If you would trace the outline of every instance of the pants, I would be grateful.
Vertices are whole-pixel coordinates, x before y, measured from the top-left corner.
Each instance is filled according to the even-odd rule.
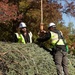
[[[57,74],[60,75],[62,75],[62,70],[63,70],[64,74],[64,75],[68,75],[68,66],[67,68],[68,65],[67,52],[61,51],[57,51],[54,56],[54,60],[56,65],[57,70]],[[63,68],[63,69],[62,69],[62,68]]]

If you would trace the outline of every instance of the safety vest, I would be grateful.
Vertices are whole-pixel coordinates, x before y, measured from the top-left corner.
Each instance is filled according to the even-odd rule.
[[[26,44],[25,40],[22,34],[15,33],[18,40],[18,43],[21,43]]]
[[[58,38],[58,34],[51,31],[49,32],[51,33],[51,37],[50,40],[51,40],[51,43],[54,46],[56,43],[57,42],[57,45],[66,45],[64,44],[63,39],[60,38],[60,39]],[[58,41],[58,39],[60,40]],[[58,42],[57,41],[58,41]]]

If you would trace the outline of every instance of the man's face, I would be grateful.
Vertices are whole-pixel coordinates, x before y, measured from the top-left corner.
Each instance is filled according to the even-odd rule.
[[[53,27],[49,27],[50,32],[52,29],[53,31]]]
[[[27,28],[26,30],[26,27],[24,27],[20,29],[24,32],[26,32]]]

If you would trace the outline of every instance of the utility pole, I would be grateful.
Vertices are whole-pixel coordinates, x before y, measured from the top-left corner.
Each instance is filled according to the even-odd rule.
[[[43,0],[41,0],[41,24],[43,24]]]
[[[42,32],[43,28],[43,0],[41,0],[41,20],[40,29]]]

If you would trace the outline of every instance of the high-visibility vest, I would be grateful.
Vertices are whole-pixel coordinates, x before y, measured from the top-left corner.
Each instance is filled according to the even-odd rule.
[[[21,43],[26,44],[25,40],[22,34],[15,33],[18,40],[18,43]]]
[[[57,45],[66,45],[64,44],[63,39],[60,38],[60,39],[58,38],[58,34],[51,31],[49,32],[51,33],[51,37],[50,40],[51,40],[51,43],[54,46],[56,43],[57,42]],[[58,41],[58,39],[60,40]],[[57,41],[58,41],[58,42]]]

